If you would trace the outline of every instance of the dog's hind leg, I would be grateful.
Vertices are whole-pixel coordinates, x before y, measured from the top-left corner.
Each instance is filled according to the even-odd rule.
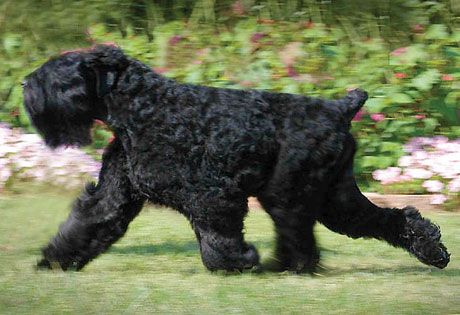
[[[299,273],[306,272],[315,272],[319,260],[319,255],[313,230],[315,222],[315,218],[311,215],[310,210],[305,205],[289,206],[280,204],[271,200],[259,196],[259,200],[264,208],[274,221],[277,236],[275,253],[276,259],[274,269],[287,270]]]
[[[89,184],[82,195],[75,201],[72,211],[66,221],[62,223],[57,234],[43,250],[43,259],[38,263],[38,267],[45,268],[60,268],[64,270],[71,269],[79,270],[92,259],[107,249],[125,233],[130,222],[141,210],[144,200],[136,195],[127,176],[126,162],[121,144],[116,139],[106,151],[103,158],[103,164],[97,185]]]
[[[190,199],[191,203],[189,205],[190,220],[193,227],[199,243],[202,260],[207,269],[213,271],[217,270],[240,271],[254,267],[259,264],[259,256],[254,246],[245,242],[243,234],[243,220],[248,211],[247,206],[247,199],[243,196],[225,196],[218,197],[219,193],[207,193],[194,195]]]
[[[355,238],[373,238],[386,241],[393,246],[404,248],[425,264],[433,265],[439,268],[443,268],[449,263],[449,254],[440,240],[441,235],[439,228],[427,219],[423,218],[415,208],[407,207],[403,209],[381,208],[371,202],[360,192],[353,175],[352,156],[349,156],[343,169],[339,171],[337,179],[331,183],[331,187],[326,197],[324,206],[317,219],[331,230]]]

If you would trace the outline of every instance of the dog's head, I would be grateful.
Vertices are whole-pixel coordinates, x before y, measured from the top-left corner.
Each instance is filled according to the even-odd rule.
[[[107,111],[103,99],[114,87],[121,71],[126,68],[129,61],[120,49],[113,46],[104,46],[100,45],[90,49],[67,52],[49,61],[27,76],[23,82],[24,104],[33,124],[44,138],[47,145],[51,147],[57,147],[63,145],[75,145],[80,146],[89,144],[91,140],[90,130],[94,119],[104,119]]]

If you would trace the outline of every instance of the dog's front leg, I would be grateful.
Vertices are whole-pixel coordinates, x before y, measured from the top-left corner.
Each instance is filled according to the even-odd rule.
[[[75,269],[79,270],[92,259],[107,249],[125,233],[130,222],[141,210],[144,200],[135,193],[127,176],[126,162],[121,144],[116,139],[106,151],[103,158],[103,165],[99,177],[98,185],[89,184],[79,198],[75,201],[72,211],[66,221],[62,223],[57,234],[43,250],[43,259],[38,263],[38,267],[47,268]]]
[[[254,267],[259,264],[259,256],[255,247],[245,242],[243,234],[243,221],[247,211],[247,199],[243,197],[227,197],[229,198],[200,196],[196,199],[192,198],[194,206],[190,208],[190,219],[199,243],[202,260],[207,269],[213,271],[217,270],[240,271]]]

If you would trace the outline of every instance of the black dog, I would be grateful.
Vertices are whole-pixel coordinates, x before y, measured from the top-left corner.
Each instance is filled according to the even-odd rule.
[[[113,130],[116,137],[103,154],[103,165],[97,185],[89,184],[73,206],[73,210],[57,234],[43,251],[44,258],[38,266],[79,269],[105,250],[125,233],[130,222],[140,212],[145,200],[175,208],[189,219],[197,237],[204,265],[211,270],[240,270],[257,266],[260,261],[256,249],[245,241],[242,232],[248,196],[256,196],[275,222],[277,237],[277,257],[282,268],[298,272],[313,271],[320,258],[313,233],[313,226],[317,220],[333,231],[355,238],[370,237],[386,241],[391,245],[404,248],[424,263],[443,269],[448,263],[450,255],[441,241],[439,228],[409,206],[401,210],[381,208],[373,204],[360,193],[352,173],[355,142],[349,131],[351,119],[367,99],[367,94],[359,90],[350,91],[342,100],[329,101],[302,96],[253,90],[246,91],[181,84],[156,74],[147,66],[126,56],[117,47],[100,46],[87,50],[67,53],[49,61],[26,78],[24,85],[25,106],[34,125],[50,147],[65,145],[85,145],[91,142],[90,131],[94,119],[104,120]]]

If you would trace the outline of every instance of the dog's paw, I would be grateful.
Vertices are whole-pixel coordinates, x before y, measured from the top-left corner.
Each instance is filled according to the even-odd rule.
[[[403,234],[400,236],[402,237],[404,246],[407,250],[424,264],[431,265],[441,269],[445,268],[448,264],[450,260],[450,254],[447,249],[441,241],[441,233],[440,228],[429,220],[422,217],[417,209],[411,207],[407,207],[403,209],[403,211],[406,218],[406,222]]]

